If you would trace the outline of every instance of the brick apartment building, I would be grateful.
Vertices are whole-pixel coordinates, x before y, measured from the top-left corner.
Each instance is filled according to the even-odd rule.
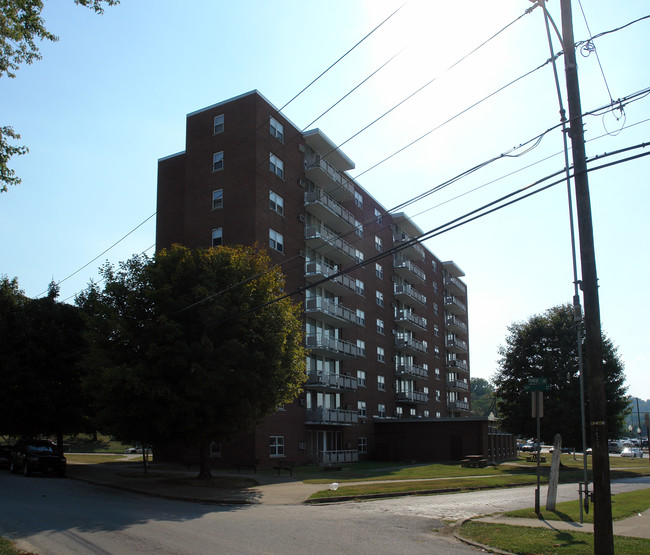
[[[282,265],[288,292],[370,259],[370,263],[320,284],[294,297],[303,305],[309,376],[303,393],[292,405],[284,407],[245,437],[216,448],[224,461],[256,457],[264,464],[281,457],[300,463],[330,464],[382,457],[381,423],[423,424],[429,420],[436,430],[445,422],[469,425],[470,408],[466,285],[460,279],[464,274],[453,261],[444,262],[412,239],[422,232],[405,213],[390,213],[346,173],[355,166],[318,128],[302,133],[256,90],[187,115],[185,151],[158,160],[157,245],[159,250],[177,242],[192,247],[258,243],[267,246],[273,261]],[[487,431],[481,427],[479,444],[453,439],[457,452],[482,452]]]

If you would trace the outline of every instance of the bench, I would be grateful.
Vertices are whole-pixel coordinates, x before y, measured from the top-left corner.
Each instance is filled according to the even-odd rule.
[[[238,473],[240,473],[241,468],[252,468],[256,474],[257,470],[260,460],[258,459],[243,459],[238,461],[237,461],[235,465],[237,468]]]
[[[287,461],[281,460],[283,461],[277,461],[277,462],[273,467],[273,469],[276,469],[278,473],[278,476],[280,476],[281,470],[285,470],[289,472],[290,476],[293,476],[293,469],[295,465],[296,464],[292,461]]]

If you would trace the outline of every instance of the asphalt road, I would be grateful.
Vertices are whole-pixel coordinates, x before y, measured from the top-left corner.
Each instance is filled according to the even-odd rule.
[[[169,554],[288,554],[353,553],[378,555],[383,553],[442,554],[468,554],[478,552],[449,537],[438,536],[433,531],[442,525],[441,521],[425,516],[356,511],[353,505],[307,506],[266,505],[220,506],[167,500],[105,488],[73,480],[39,476],[29,478],[0,471],[0,534],[15,541],[19,548],[39,554],[117,554],[146,553]]]

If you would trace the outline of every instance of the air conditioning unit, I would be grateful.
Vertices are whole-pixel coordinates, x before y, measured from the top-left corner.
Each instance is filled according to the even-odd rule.
[[[305,222],[305,215],[301,214],[298,214],[298,220],[303,223]]]

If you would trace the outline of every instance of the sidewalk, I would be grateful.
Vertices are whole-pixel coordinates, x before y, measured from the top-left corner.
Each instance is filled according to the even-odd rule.
[[[135,458],[132,464],[113,464],[109,463],[97,464],[69,463],[67,469],[67,477],[103,486],[170,499],[219,504],[260,504],[291,505],[304,503],[312,494],[327,488],[327,484],[307,484],[288,476],[273,476],[265,474],[215,472],[214,478],[225,477],[230,482],[241,479],[241,487],[222,488],[207,486],[198,481],[193,482],[198,470],[158,470],[154,464],[147,476],[142,473],[142,464]],[[496,523],[561,530],[581,531],[593,533],[593,525],[570,522],[515,518],[511,518],[496,515],[472,519],[478,522]],[[613,523],[614,535],[644,538],[650,539],[650,509],[640,515]]]

